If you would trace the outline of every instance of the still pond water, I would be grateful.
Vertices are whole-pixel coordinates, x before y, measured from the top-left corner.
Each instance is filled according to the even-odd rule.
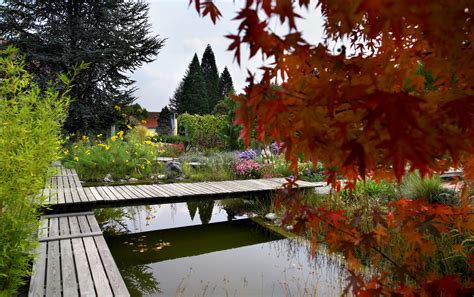
[[[96,216],[106,237],[108,245],[132,296],[340,296],[344,283],[345,276],[341,264],[323,254],[318,254],[315,259],[310,258],[308,249],[305,245],[269,232],[254,222],[227,200],[221,201],[206,201],[159,205],[96,210]]]

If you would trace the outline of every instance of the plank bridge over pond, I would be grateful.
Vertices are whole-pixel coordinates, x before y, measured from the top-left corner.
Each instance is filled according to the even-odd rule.
[[[123,206],[128,205],[181,202],[205,197],[219,199],[226,195],[231,196],[257,194],[274,191],[280,188],[285,181],[283,178],[242,180],[232,181],[164,184],[83,187],[75,170],[63,168],[59,163],[52,168],[58,172],[51,177],[43,191],[45,198],[45,212],[54,214],[42,216],[38,233],[39,243],[38,257],[33,266],[33,271],[30,283],[29,296],[130,296],[125,284],[107,245],[94,215],[90,210],[94,208]],[[312,188],[325,185],[323,183],[314,183],[298,181],[299,188]],[[76,212],[87,210],[90,212]]]
[[[285,181],[285,178],[253,179],[226,181],[158,184],[138,185],[108,186],[83,187],[76,172],[72,169],[66,169],[58,166],[59,173],[52,177],[43,192],[47,199],[44,203],[49,206],[46,212],[64,212],[89,210],[95,208],[125,206],[129,205],[183,202],[195,199],[206,198],[219,199],[226,196],[234,197],[244,195],[260,194],[275,191],[280,188]],[[325,186],[324,182],[313,182],[297,181],[299,188],[312,188]]]

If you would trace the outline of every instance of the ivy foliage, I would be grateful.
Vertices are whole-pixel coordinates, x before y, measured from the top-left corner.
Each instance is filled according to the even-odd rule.
[[[68,96],[70,81],[84,64],[67,75],[59,75],[62,87],[57,84],[49,83],[46,89],[42,90],[33,82],[33,78],[24,68],[24,59],[18,55],[18,49],[10,47],[0,52],[0,248],[0,296],[11,296],[22,283],[30,271],[30,264],[37,246],[37,241],[33,234],[38,230],[38,210],[36,205],[42,199],[37,195],[43,187],[48,176],[51,163],[57,157],[61,142],[60,137],[61,127],[66,117],[69,101]]]

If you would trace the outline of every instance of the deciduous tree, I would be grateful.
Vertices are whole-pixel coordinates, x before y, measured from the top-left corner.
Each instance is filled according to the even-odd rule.
[[[419,170],[422,175],[444,170],[449,166],[464,166],[466,184],[474,178],[474,104],[473,5],[472,1],[464,0],[449,3],[445,1],[373,0],[348,1],[304,0],[296,1],[248,0],[236,14],[240,24],[236,33],[228,35],[230,47],[239,63],[243,46],[250,48],[250,57],[260,54],[274,64],[261,68],[258,82],[250,73],[245,95],[234,98],[238,105],[236,122],[244,126],[241,135],[249,142],[251,125],[256,121],[259,138],[268,142],[274,140],[283,143],[287,158],[296,171],[298,155],[314,162],[322,161],[327,169],[328,180],[337,190],[342,186],[336,178],[341,175],[349,179],[345,186],[350,189],[356,180],[370,176],[374,179],[401,178],[408,171]],[[455,296],[472,294],[474,285],[471,280],[474,257],[465,246],[459,246],[459,254],[471,267],[463,277],[430,270],[429,259],[437,250],[436,238],[458,232],[462,234],[473,234],[474,222],[468,188],[464,187],[459,205],[429,204],[404,199],[391,203],[387,211],[373,209],[370,231],[361,227],[360,216],[347,213],[332,206],[315,208],[298,199],[298,194],[291,190],[294,181],[290,179],[284,199],[287,214],[283,221],[294,225],[296,230],[311,229],[314,235],[323,232],[330,250],[342,252],[347,260],[350,272],[349,286],[356,295],[434,295]],[[315,11],[315,7],[322,12],[325,39],[323,43],[313,44],[304,38],[297,24],[301,9]],[[367,280],[356,271],[361,261],[355,256],[361,253],[371,256],[375,265],[382,260],[392,267]],[[221,15],[213,1],[194,0],[197,10],[216,22]],[[386,253],[395,240],[404,241],[408,250],[395,256]],[[268,26],[273,18],[289,29],[283,33]],[[282,81],[281,88],[275,92],[270,86],[277,78]],[[331,50],[339,43],[339,52]],[[424,74],[418,71],[422,64]]]

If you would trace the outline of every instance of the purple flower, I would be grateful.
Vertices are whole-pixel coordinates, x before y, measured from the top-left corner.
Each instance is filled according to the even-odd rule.
[[[274,142],[270,145],[270,149],[273,154],[276,155],[280,154],[282,149],[283,144],[281,143]]]
[[[257,154],[254,150],[250,149],[245,151],[244,151],[240,153],[239,154],[237,157],[238,160],[253,160],[257,155]]]

